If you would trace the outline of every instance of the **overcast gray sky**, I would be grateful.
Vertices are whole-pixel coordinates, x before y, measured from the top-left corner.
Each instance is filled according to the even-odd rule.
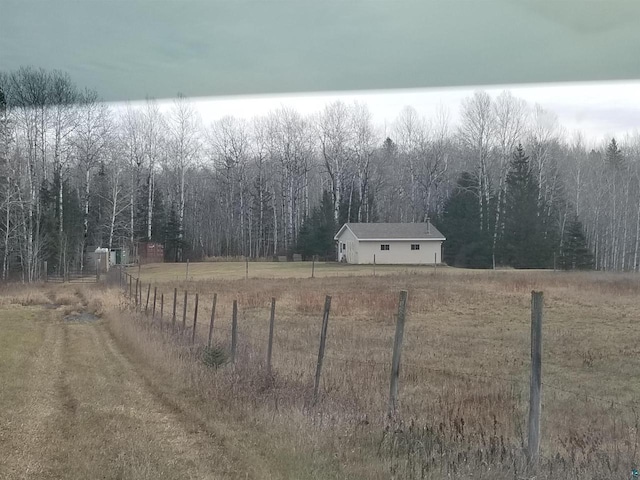
[[[556,114],[560,123],[570,137],[576,130],[583,133],[586,141],[594,145],[613,136],[621,139],[627,134],[633,134],[640,131],[640,80],[619,82],[605,82],[523,85],[480,87],[494,98],[506,89],[510,90],[514,95],[527,101],[530,106],[537,104]],[[338,92],[286,95],[266,95],[192,98],[191,101],[201,114],[204,123],[208,124],[224,116],[229,115],[247,119],[265,114],[282,106],[294,107],[301,113],[306,115],[321,111],[329,103],[336,100],[348,102],[358,101],[368,104],[376,124],[382,128],[389,126],[405,106],[412,106],[421,114],[427,117],[434,116],[439,108],[445,108],[453,124],[458,120],[461,100],[472,95],[478,88],[466,87],[462,88],[442,88],[347,92]],[[169,109],[174,101],[164,100],[159,102],[163,110]]]

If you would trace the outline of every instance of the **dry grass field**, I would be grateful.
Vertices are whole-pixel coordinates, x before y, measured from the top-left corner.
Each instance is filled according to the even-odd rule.
[[[221,261],[217,262],[202,262],[189,264],[188,269],[186,263],[147,264],[140,267],[140,279],[144,282],[169,282],[215,280],[229,280],[244,279],[246,275],[246,263],[241,261]],[[310,278],[312,273],[312,262],[271,262],[249,262],[249,278],[273,279],[280,278]],[[314,276],[319,278],[334,277],[372,276],[374,272],[374,265],[349,265],[332,262],[315,262]],[[399,265],[376,265],[375,270],[376,275],[427,273],[434,271],[433,265],[429,266]],[[138,267],[130,267],[128,272],[138,277]],[[440,266],[435,269],[446,269],[452,272],[463,271]]]
[[[626,478],[638,462],[638,444],[640,276],[629,274],[575,273],[519,271],[482,272],[428,267],[377,267],[375,278],[371,267],[316,264],[316,278],[310,278],[310,264],[250,263],[250,279],[244,280],[244,263],[190,264],[189,282],[184,280],[185,265],[146,265],[140,270],[145,304],[148,285],[152,284],[165,299],[163,320],[134,312],[119,289],[82,285],[47,285],[34,290],[6,290],[0,298],[0,327],[3,331],[1,375],[9,381],[0,398],[0,416],[23,419],[2,429],[0,448],[12,452],[1,478],[26,478],[17,474],[21,468],[45,468],[33,458],[51,458],[52,474],[27,478],[61,478],[54,473],[69,469],[65,478],[93,478],[87,472],[111,471],[103,478],[416,478],[505,479]],[[542,457],[538,471],[527,470],[523,449],[526,444],[529,361],[530,291],[544,291]],[[400,403],[397,417],[387,418],[390,364],[398,296],[402,288],[410,292],[400,380]],[[232,301],[238,300],[238,362],[213,367],[203,361],[213,294],[217,294],[213,352],[228,359]],[[319,403],[311,402],[324,296],[333,296]],[[270,298],[276,297],[276,320],[272,375],[265,370]],[[96,313],[101,319],[94,322],[64,322],[63,317],[76,311]],[[189,345],[196,292],[199,300],[196,346]],[[174,288],[179,289],[176,325],[172,334],[171,315]],[[185,332],[181,332],[184,291],[189,291]],[[71,394],[74,415],[68,414],[64,393]],[[61,441],[49,446],[46,435],[61,435]],[[74,450],[71,439],[81,439],[84,447]],[[48,412],[34,407],[51,402]],[[24,423],[35,430],[18,433]]]

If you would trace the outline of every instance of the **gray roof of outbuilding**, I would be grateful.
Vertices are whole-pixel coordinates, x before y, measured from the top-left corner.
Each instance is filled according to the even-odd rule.
[[[348,223],[339,230],[343,230],[346,225],[360,240],[386,240],[415,239],[445,239],[444,235],[435,228],[432,224],[426,222],[424,223]]]

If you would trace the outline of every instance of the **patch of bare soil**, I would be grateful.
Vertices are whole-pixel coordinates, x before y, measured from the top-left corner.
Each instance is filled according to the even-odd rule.
[[[80,313],[67,315],[63,318],[67,322],[73,322],[80,323],[93,322],[97,321],[101,318],[91,313],[85,312]]]

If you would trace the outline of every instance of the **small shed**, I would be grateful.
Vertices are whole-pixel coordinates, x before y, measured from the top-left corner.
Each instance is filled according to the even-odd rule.
[[[153,242],[140,242],[138,245],[138,256],[140,264],[151,263],[160,263],[164,262],[164,248],[162,244]]]
[[[442,243],[447,239],[429,222],[422,223],[347,223],[342,226],[333,239],[338,243],[338,261],[354,264],[427,264],[437,264],[442,262]]]
[[[111,265],[115,265],[128,264],[129,262],[129,254],[127,249],[117,247],[111,249],[110,254],[110,261]]]
[[[100,247],[95,249],[94,253],[95,255],[95,264],[96,268],[100,273],[104,273],[108,272],[110,264],[110,252],[108,248],[102,248]]]

